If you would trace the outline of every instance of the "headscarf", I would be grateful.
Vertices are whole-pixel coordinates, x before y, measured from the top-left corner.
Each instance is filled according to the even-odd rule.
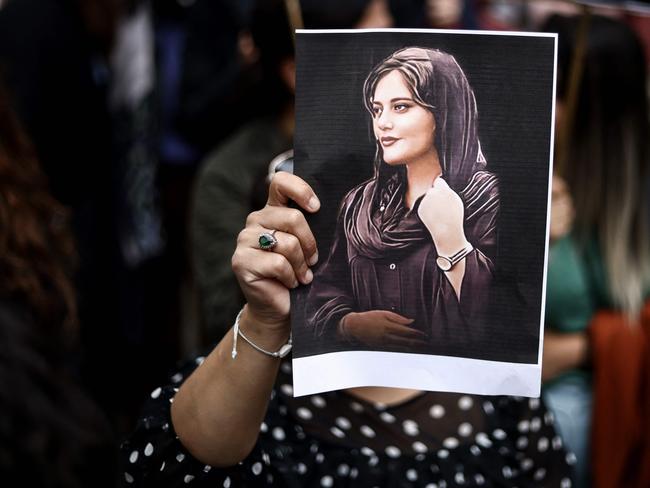
[[[413,47],[398,50],[373,68],[364,85],[364,99],[369,112],[372,107],[371,101],[378,81],[392,70],[399,70],[412,90],[415,101],[432,112],[436,121],[435,142],[442,170],[442,176],[453,190],[459,193],[467,186],[473,174],[486,168],[486,161],[482,153],[478,136],[478,114],[474,95],[465,75],[453,56],[438,50]],[[405,168],[391,166],[384,163],[381,147],[377,142],[375,177],[350,192],[343,209],[346,234],[351,245],[364,255],[370,257],[380,257],[388,251],[402,249],[429,238],[415,211],[419,204],[419,200],[410,212],[403,203],[407,181]]]

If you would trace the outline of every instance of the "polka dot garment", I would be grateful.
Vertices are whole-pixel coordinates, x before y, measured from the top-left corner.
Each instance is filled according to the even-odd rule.
[[[154,390],[132,437],[122,445],[123,485],[128,486],[153,487],[246,487],[269,486],[294,487],[417,487],[434,488],[457,487],[549,487],[570,488],[574,456],[566,452],[553,427],[554,419],[539,400],[505,397],[481,397],[455,394],[425,393],[398,405],[387,406],[365,402],[342,391],[297,398],[292,397],[290,362],[283,363],[256,446],[251,454],[240,464],[226,469],[206,465],[193,458],[176,437],[170,419],[170,405],[180,384],[203,359],[199,358],[174,376],[170,386]]]

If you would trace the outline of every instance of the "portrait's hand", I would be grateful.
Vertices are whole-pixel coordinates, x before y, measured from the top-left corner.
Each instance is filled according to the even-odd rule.
[[[289,289],[311,282],[313,275],[309,267],[315,264],[318,258],[316,242],[301,210],[286,207],[290,200],[309,212],[314,212],[319,209],[320,203],[310,186],[297,176],[284,172],[278,172],[274,177],[270,185],[268,201],[264,208],[249,215],[245,227],[238,236],[237,246],[232,259],[232,266],[247,301],[246,315],[251,322],[276,331],[289,331]],[[272,250],[262,250],[259,245],[260,234],[277,230],[274,236],[278,242]]]
[[[551,219],[550,226],[550,237],[551,241],[558,239],[569,233],[572,227],[575,215],[572,199],[567,184],[561,177],[554,175],[552,181]]]
[[[395,345],[408,347],[421,346],[427,346],[427,336],[423,332],[409,327],[413,320],[393,312],[382,310],[375,310],[359,313],[350,313],[343,317],[339,325],[339,333],[344,337],[350,337],[370,347]]]
[[[451,189],[442,177],[438,177],[422,199],[418,211],[418,215],[431,234],[435,246],[439,255],[450,256],[465,246],[467,242],[463,227],[464,211],[463,202],[455,191]]]

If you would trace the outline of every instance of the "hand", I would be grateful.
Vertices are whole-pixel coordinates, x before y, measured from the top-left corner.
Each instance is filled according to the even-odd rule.
[[[339,325],[339,333],[357,340],[362,343],[371,347],[396,345],[410,347],[428,345],[426,334],[409,326],[413,320],[393,312],[382,310],[374,310],[360,313],[350,313],[343,317]]]
[[[464,204],[456,192],[450,188],[442,177],[438,177],[422,199],[418,209],[418,215],[431,234],[435,246],[439,255],[450,256],[467,245],[463,226],[464,214]]]
[[[574,209],[571,196],[569,192],[568,186],[562,178],[554,175],[552,181],[551,219],[550,226],[550,237],[551,241],[555,240],[564,236],[571,230],[575,215]]]
[[[558,376],[568,370],[580,367],[588,361],[589,353],[589,346],[587,334],[585,332],[565,333],[561,333],[550,330],[545,330],[544,335],[544,344],[542,364],[542,380],[546,381]]]
[[[246,317],[248,322],[278,332],[289,331],[289,312],[290,308],[289,289],[311,282],[313,275],[309,267],[317,262],[318,257],[315,239],[301,210],[286,208],[290,199],[307,211],[314,212],[319,209],[320,203],[310,186],[298,177],[281,171],[275,175],[271,182],[267,204],[264,208],[249,215],[245,227],[239,234],[236,249],[232,258],[232,267],[247,301]],[[272,251],[259,249],[259,234],[276,229],[277,244]]]

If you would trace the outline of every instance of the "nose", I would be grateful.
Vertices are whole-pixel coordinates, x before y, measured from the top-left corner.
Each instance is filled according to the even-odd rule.
[[[383,111],[379,116],[377,120],[377,126],[382,130],[387,130],[392,128],[393,124],[388,111]]]

